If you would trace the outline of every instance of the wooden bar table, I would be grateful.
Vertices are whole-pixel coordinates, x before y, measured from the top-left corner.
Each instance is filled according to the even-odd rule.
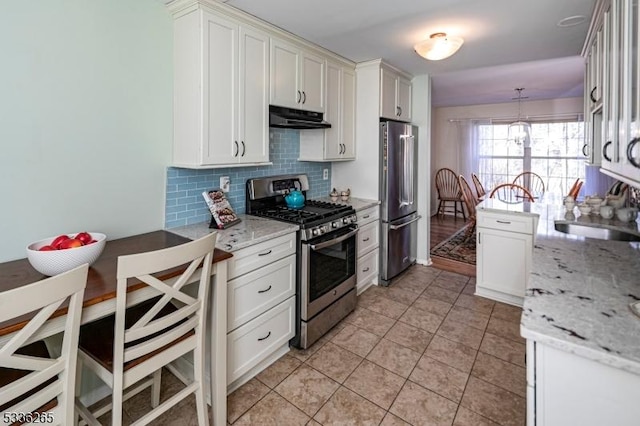
[[[103,252],[96,262],[89,268],[82,313],[81,325],[115,313],[117,279],[116,278],[118,256],[162,249],[186,243],[191,240],[167,231],[160,230],[124,238],[108,241]],[[210,329],[211,357],[210,378],[214,425],[226,425],[226,382],[227,260],[233,256],[229,253],[215,248],[212,272],[212,299],[209,304],[211,317]],[[0,264],[0,293],[8,290],[38,281],[46,277],[35,270],[26,258]],[[42,339],[64,331],[65,306],[54,313],[53,317],[43,325],[33,340]],[[128,299],[133,305],[154,297],[158,294],[150,287],[142,283],[131,283],[128,291],[132,292]],[[12,333],[23,327],[30,318],[26,317],[15,321],[0,323],[0,343],[6,342]],[[167,271],[165,276],[159,278],[168,278],[182,271]]]

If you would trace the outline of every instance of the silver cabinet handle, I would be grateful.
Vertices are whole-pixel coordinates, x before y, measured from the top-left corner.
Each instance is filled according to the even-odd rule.
[[[304,91],[302,91],[303,97],[302,103],[305,104],[306,102],[306,92]]]
[[[478,231],[477,238],[478,236],[477,240],[478,244],[481,244],[481,233],[479,232]]]
[[[511,222],[509,221],[496,220],[497,223],[506,224],[511,224]]]
[[[346,234],[332,240],[324,242],[318,244],[314,244],[309,246],[313,251],[318,250],[335,244],[343,241],[351,237],[357,233],[359,229],[356,229]]]
[[[296,102],[299,103],[300,103],[302,97],[301,93],[302,92],[298,90],[297,93],[298,93],[298,97]]]
[[[391,225],[390,228],[391,230],[395,230],[400,229],[404,227],[421,219],[421,217],[420,215],[408,222],[404,223],[400,225]]]
[[[399,116],[402,116],[402,109],[399,105],[398,107],[399,111]]]
[[[264,256],[268,255],[272,253],[272,250],[267,251],[269,252],[259,253],[258,256]]]
[[[262,341],[268,339],[270,336],[271,334],[270,330],[267,335],[264,337],[256,339],[259,341]]]
[[[363,216],[363,219],[367,219],[371,216],[370,215],[367,215]]]
[[[271,290],[272,286],[273,285],[269,285],[269,287],[263,290],[259,290],[258,293],[265,293]]]
[[[241,156],[243,157],[245,154],[245,149],[246,149],[244,141],[241,141],[242,147],[242,152]]]
[[[361,271],[363,272],[367,272],[371,269],[368,267],[366,267],[366,268]]]
[[[370,238],[368,237],[364,239],[361,241],[365,242],[369,241]]]
[[[235,146],[235,150],[234,157],[237,157],[239,152],[239,146],[237,141],[234,141]]]

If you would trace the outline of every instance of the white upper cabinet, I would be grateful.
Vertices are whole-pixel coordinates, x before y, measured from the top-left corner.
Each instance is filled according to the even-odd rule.
[[[270,103],[274,105],[319,112],[324,112],[325,108],[324,101],[324,87],[326,60],[314,54],[285,41],[275,38],[271,39]]]
[[[199,8],[174,19],[174,132],[173,165],[185,167],[207,167],[246,164],[268,163],[268,106],[269,36],[257,29],[229,18]]]
[[[411,100],[412,86],[410,80],[389,67],[382,65],[380,71],[380,117],[407,122],[411,122]]]
[[[328,60],[326,70],[326,91],[324,120],[331,124],[331,128],[320,130],[301,130],[300,135],[300,161],[332,161],[351,160],[355,159],[355,69]]]
[[[635,186],[640,185],[640,94],[638,89],[640,85],[638,33],[638,23],[640,18],[636,0],[609,0],[594,16],[595,22],[599,23],[600,31],[594,34],[588,41],[590,47],[585,54],[588,62],[585,91],[586,104],[592,106],[591,116],[586,119],[588,136],[601,134],[601,170],[607,174]],[[598,83],[602,86],[601,98],[601,112],[598,111],[600,101]],[[593,136],[592,148],[597,149],[597,136]],[[594,59],[594,51],[598,55]]]

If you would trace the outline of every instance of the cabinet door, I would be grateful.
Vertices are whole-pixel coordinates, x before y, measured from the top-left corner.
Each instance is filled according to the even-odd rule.
[[[478,227],[477,232],[477,286],[495,292],[523,298],[529,273],[531,268],[533,240],[531,235]]]
[[[406,79],[399,77],[397,81],[397,88],[398,110],[399,115],[398,119],[403,121],[410,122],[412,117],[411,112],[411,102],[412,86],[410,81]]]
[[[238,158],[240,162],[252,163],[269,161],[268,116],[268,110],[269,96],[268,92],[269,66],[269,39],[267,35],[253,28],[242,26],[239,33],[240,46],[239,57],[239,122],[240,144]]]
[[[299,105],[301,109],[320,112],[324,112],[325,106],[324,102],[325,66],[325,61],[323,58],[304,52],[301,57],[301,82],[300,89],[302,93],[302,99]]]
[[[342,136],[343,150],[342,159],[355,159],[355,122],[356,100],[356,79],[355,72],[349,69],[343,69],[342,76],[342,117],[341,121],[342,127]]]
[[[203,93],[206,100],[203,105],[204,111],[203,135],[204,139],[202,157],[202,164],[225,164],[237,162],[238,143],[237,126],[238,97],[237,92],[238,60],[237,56],[238,48],[238,25],[234,22],[215,15],[206,13],[204,17],[204,57],[203,62],[204,72]]]
[[[624,88],[619,95],[625,97],[624,102],[623,114],[625,123],[624,130],[620,143],[621,149],[622,174],[630,180],[640,183],[640,81],[640,74],[638,61],[640,57],[639,31],[640,11],[637,0],[626,0],[623,14],[625,18],[625,46],[624,50],[625,58],[625,67],[627,71],[624,82]]]
[[[324,130],[325,144],[324,159],[339,159],[343,150],[342,146],[341,106],[341,69],[339,65],[331,63],[327,63],[327,83],[325,121],[331,123],[332,127]]]
[[[396,75],[392,73],[384,68],[381,68],[380,73],[380,116],[385,118],[394,119],[398,119],[398,106],[396,102]]]
[[[300,85],[299,62],[300,51],[296,47],[277,39],[272,38],[270,52],[270,103],[274,105],[296,108],[300,107],[299,103],[302,97],[301,91],[298,89]]]

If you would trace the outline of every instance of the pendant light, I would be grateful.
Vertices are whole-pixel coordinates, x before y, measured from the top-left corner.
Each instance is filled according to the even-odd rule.
[[[415,45],[414,49],[417,54],[428,60],[439,60],[444,59],[454,54],[462,45],[464,41],[461,37],[447,35],[446,33],[440,32],[438,33],[430,34],[430,38],[422,42]]]
[[[510,124],[508,128],[508,140],[513,140],[517,145],[521,145],[525,142],[530,141],[531,128],[530,124],[521,120],[521,108],[522,92],[525,88],[516,88],[514,89],[517,93],[517,98],[512,98],[518,100],[518,114],[517,121]]]

